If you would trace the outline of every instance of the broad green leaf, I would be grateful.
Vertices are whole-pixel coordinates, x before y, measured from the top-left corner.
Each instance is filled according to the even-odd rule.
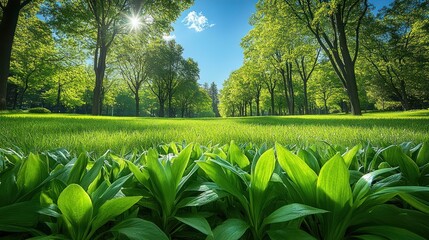
[[[320,166],[318,161],[316,157],[310,152],[306,150],[302,149],[300,149],[297,154],[297,156],[304,160],[310,168],[312,168],[315,173],[319,173],[320,171]]]
[[[268,234],[271,240],[293,240],[297,239],[302,240],[315,240],[317,239],[301,229],[287,228],[285,229],[273,230],[268,231]]]
[[[231,141],[228,152],[228,160],[232,163],[236,163],[240,168],[244,168],[248,166],[250,163],[250,162],[246,156],[236,144],[232,141]]]
[[[410,231],[398,227],[386,226],[370,226],[366,227],[363,227],[357,230],[360,232],[368,234],[372,234],[377,236],[384,237],[391,240],[400,240],[407,239],[418,240],[422,240],[426,239]]]
[[[16,177],[16,183],[19,191],[23,193],[29,192],[38,186],[48,176],[48,172],[46,164],[41,160],[39,156],[32,153],[30,153],[27,159],[25,159],[20,167]]]
[[[179,152],[175,143],[173,142],[169,144],[169,148],[170,148],[172,153],[176,155],[180,154],[179,153]]]
[[[73,166],[70,173],[69,172],[69,177],[67,181],[68,184],[76,183],[79,184],[82,177],[86,170],[86,167],[88,163],[88,156],[85,154],[87,153],[81,153],[76,161]]]
[[[153,223],[139,218],[131,218],[120,222],[116,225],[109,231],[116,232],[124,235],[131,240],[169,240],[166,234],[157,226]]]
[[[213,235],[211,228],[209,224],[205,218],[200,216],[185,216],[187,217],[182,216],[180,217],[176,216],[175,218],[181,222],[207,235]]]
[[[166,215],[170,215],[173,209],[176,193],[176,180],[173,176],[171,166],[169,161],[166,161],[164,165],[160,162],[157,156],[158,155],[155,150],[149,150],[147,158],[147,165],[146,167],[149,173],[152,186],[151,190],[158,201],[162,206],[162,210]]]
[[[350,174],[342,158],[339,154],[337,154],[327,162],[322,168],[320,172],[319,177],[317,181],[317,198],[320,206],[329,210],[334,211],[343,208],[346,204],[350,204],[352,197],[352,192],[349,183],[349,178]]]
[[[311,202],[315,199],[316,193],[316,188],[317,176],[315,172],[300,158],[289,151],[279,144],[277,142],[275,145],[278,161],[283,170],[286,172],[289,177],[300,189],[300,191],[306,202]]]
[[[224,169],[216,163],[209,159],[205,161],[195,161],[199,166],[219,187],[235,197],[240,201],[243,206],[247,206],[248,203],[242,192],[236,185],[237,179],[235,175],[227,175],[224,171]]]
[[[348,168],[350,168],[350,166],[352,163],[353,159],[357,153],[362,147],[360,143],[359,145],[354,146],[353,148],[346,153],[345,152],[342,156],[347,167]]]
[[[239,240],[249,227],[249,225],[244,221],[240,219],[228,219],[218,226],[213,230],[214,240]]]
[[[142,169],[145,171],[142,171],[133,163],[129,161],[127,161],[128,166],[130,170],[133,174],[133,175],[137,180],[137,181],[143,185],[148,188],[149,180],[149,174],[146,169]]]
[[[197,206],[202,206],[208,203],[215,201],[220,198],[227,196],[227,193],[225,193],[221,191],[207,190],[194,197],[190,197],[184,198],[179,202],[177,206],[180,208],[184,207]]]
[[[70,233],[74,239],[79,239],[83,237],[86,231],[90,224],[92,218],[93,210],[91,199],[81,186],[75,184],[71,184],[63,190],[58,199],[58,207],[61,211]]]
[[[228,170],[226,173],[228,176],[232,174],[231,173],[240,178],[245,185],[248,186],[250,185],[250,174],[247,172],[241,169],[240,167],[234,166],[229,162],[222,159],[218,157],[214,158],[216,159],[211,159],[209,160],[217,164],[226,170]]]
[[[392,146],[385,148],[382,152],[383,159],[391,166],[399,166],[400,170],[409,181],[414,184],[417,184],[419,179],[420,175],[419,169],[417,165],[413,160],[403,153],[400,147],[398,146]]]
[[[328,212],[325,210],[312,207],[302,204],[297,203],[293,203],[293,204],[286,205],[279,208],[272,213],[264,219],[263,224],[264,225],[275,223],[285,222],[293,220],[299,218],[314,214],[319,214]]]
[[[428,200],[424,201],[423,199],[420,199],[408,193],[400,193],[399,196],[406,202],[416,209],[417,209],[427,214],[429,214],[429,209]],[[429,193],[429,190],[428,191]]]
[[[41,208],[40,204],[36,201],[24,201],[26,202],[21,202],[1,207],[0,208],[0,224],[21,227],[31,227],[36,225],[38,218],[38,212]]]
[[[422,166],[428,163],[429,163],[429,142],[424,142],[419,151],[416,160],[416,162],[418,166]]]
[[[429,226],[427,223],[428,219],[428,215],[423,213],[419,211],[400,208],[391,204],[381,204],[364,211],[358,211],[353,218],[353,225],[358,226],[374,226],[381,225],[397,227],[401,228],[406,229],[419,235],[429,240]]]
[[[98,209],[97,214],[93,220],[92,225],[92,231],[96,230],[103,225],[117,216],[130,208],[139,201],[142,197],[138,196],[134,197],[125,197],[112,199],[107,201]]]
[[[380,169],[370,173],[368,173],[361,177],[355,185],[354,189],[353,190],[353,198],[356,202],[354,203],[357,208],[362,202],[363,197],[370,191],[370,188],[374,178],[382,174],[395,170],[395,168],[386,168],[384,169]]]
[[[267,187],[270,180],[275,167],[276,160],[275,159],[274,153],[274,149],[269,149],[261,155],[261,156],[258,160],[255,167],[255,170],[251,176],[251,184],[252,188],[259,192],[264,192]]]
[[[93,198],[94,202],[94,206],[96,209],[102,205],[108,200],[113,198],[121,189],[123,185],[132,175],[133,174],[129,174],[118,179],[105,189],[102,186],[104,185],[102,183],[99,188],[101,187],[103,188],[100,189],[105,191],[99,191],[99,189],[97,189],[94,193]]]
[[[188,165],[191,153],[192,153],[192,149],[193,145],[191,144],[186,147],[186,148],[182,150],[178,156],[172,159],[172,163],[171,170],[173,179],[175,184],[175,188],[176,188],[180,185],[179,184]]]
[[[86,190],[88,190],[88,188],[90,185],[97,177],[100,173],[104,164],[104,158],[102,157],[98,159],[97,160],[90,170],[85,174],[80,183],[81,186]]]
[[[176,188],[176,192],[179,192],[182,188],[195,173],[199,168],[199,167],[196,163],[192,163],[189,167],[190,169],[191,170],[187,171],[187,174],[181,178],[179,184]]]

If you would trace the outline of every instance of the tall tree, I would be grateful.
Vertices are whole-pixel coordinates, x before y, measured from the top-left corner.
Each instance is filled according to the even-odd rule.
[[[304,110],[304,114],[309,114],[308,99],[308,82],[311,77],[314,70],[317,64],[320,52],[319,48],[316,52],[315,57],[312,58],[311,56],[304,54],[297,58],[295,58],[295,63],[300,77],[303,83]],[[301,50],[305,51],[304,49]]]
[[[7,107],[7,102],[6,98],[7,94],[7,84],[9,75],[10,67],[10,63],[13,43],[16,29],[18,22],[20,11],[27,5],[33,1],[31,0],[10,0],[4,1],[0,1],[1,16],[0,29],[0,110],[5,110]]]
[[[356,80],[355,66],[359,51],[360,35],[361,24],[368,9],[368,0],[345,0],[341,1],[335,0],[322,1],[308,0],[284,0],[282,1],[287,7],[288,11],[291,11],[299,21],[303,22],[317,40],[326,55],[329,59],[336,73],[347,92],[351,106],[353,115],[361,115],[361,110]],[[283,6],[277,6],[281,9],[285,9]]]
[[[429,59],[427,55],[427,49],[429,45],[429,28],[426,27],[429,25],[429,2],[417,0],[396,0],[387,8],[382,9],[378,16],[367,24],[363,40],[363,46],[364,50],[363,55],[369,66],[373,70],[371,79],[368,83],[372,89],[377,91],[379,94],[401,103],[403,110],[409,110],[414,107],[421,107],[421,102],[425,101],[425,96],[420,94],[422,92],[427,92],[429,85],[428,77],[424,75],[424,70],[428,68]]]
[[[156,24],[160,33],[169,28],[170,28],[170,23],[178,17],[181,11],[190,6],[193,0],[175,1],[164,1],[160,0],[156,1],[128,0],[87,0],[81,1],[77,0],[67,1],[64,0],[59,3],[56,1],[51,1],[51,5],[47,8],[50,22],[67,33],[82,35],[88,37],[94,41],[93,65],[95,74],[95,84],[93,92],[93,98],[92,115],[100,115],[102,110],[103,84],[105,75],[107,55],[117,35],[121,33],[127,33],[131,29],[135,29],[144,24]]]
[[[135,104],[135,115],[140,117],[140,91],[143,85],[149,78],[149,74],[148,64],[149,58],[147,48],[147,42],[144,37],[139,34],[126,38],[122,38],[122,43],[120,47],[118,47],[117,55],[118,65],[122,76],[125,80],[129,89],[134,96]]]
[[[21,12],[22,15],[19,20],[18,26],[16,30],[16,38],[14,42],[14,46],[11,58],[11,71],[10,82],[18,86],[18,91],[17,91],[13,101],[13,108],[17,107],[22,108],[26,95],[31,91],[37,91],[44,85],[46,85],[55,73],[54,66],[57,60],[53,37],[48,25],[36,17],[34,13],[28,12]]]
[[[211,106],[212,106],[212,110],[215,114],[216,117],[220,117],[218,106],[219,102],[218,96],[218,92],[217,85],[213,81],[210,85],[208,92],[210,97],[212,101]]]

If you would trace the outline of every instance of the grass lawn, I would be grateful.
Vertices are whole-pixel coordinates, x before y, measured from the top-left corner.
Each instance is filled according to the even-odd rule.
[[[184,141],[202,144],[224,144],[234,140],[238,143],[251,142],[257,144],[268,143],[271,147],[276,141],[287,146],[295,144],[302,146],[309,144],[320,143],[324,141],[334,144],[349,146],[369,142],[376,145],[383,145],[396,144],[409,141],[418,143],[429,140],[429,110],[389,113],[368,113],[361,117],[356,117],[348,115],[326,115],[267,117],[184,119],[139,118],[131,117],[96,117],[84,115],[58,114],[0,114],[0,148],[19,148],[25,151],[38,151],[49,150],[62,147],[74,151],[93,151],[97,153],[102,153],[108,149],[116,151],[129,151],[133,149],[143,149],[163,143]]]

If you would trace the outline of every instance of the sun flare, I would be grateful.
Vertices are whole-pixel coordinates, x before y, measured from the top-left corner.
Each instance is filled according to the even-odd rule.
[[[140,17],[136,16],[133,15],[133,16],[128,17],[129,21],[129,24],[131,28],[131,30],[138,30],[142,25],[142,23]]]

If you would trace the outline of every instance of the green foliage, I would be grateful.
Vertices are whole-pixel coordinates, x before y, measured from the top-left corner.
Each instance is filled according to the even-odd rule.
[[[40,113],[47,114],[45,113],[50,113],[52,112],[48,109],[41,107],[35,107],[37,108],[32,108],[28,109],[28,112],[31,113]]]
[[[21,153],[8,150],[0,149],[0,215],[0,235],[15,238],[60,239],[168,239],[283,239],[289,237],[301,239],[372,239],[385,238],[393,239],[411,236],[413,240],[429,238],[427,222],[429,216],[427,162],[426,158],[427,144],[412,145],[406,143],[384,147],[376,147],[369,144],[348,149],[338,146],[326,146],[322,148],[312,145],[302,148],[289,149],[277,143],[274,148],[256,147],[252,144],[238,145],[232,142],[224,146],[214,145],[201,146],[194,144],[187,145],[172,143],[158,146],[147,151],[123,153],[120,157],[109,152],[97,158],[85,153],[75,157],[63,149],[25,156]],[[308,164],[320,166],[320,171],[314,171]],[[382,162],[396,166],[383,168]]]

